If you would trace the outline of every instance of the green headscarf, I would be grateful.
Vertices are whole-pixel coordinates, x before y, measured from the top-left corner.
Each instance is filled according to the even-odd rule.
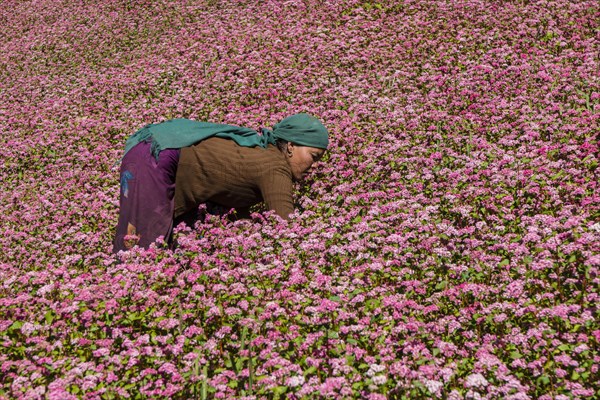
[[[276,139],[280,139],[300,145],[324,149],[328,148],[328,132],[324,125],[316,118],[307,114],[301,113],[286,118],[274,126],[273,134]]]
[[[270,144],[275,144],[276,138],[301,145],[326,149],[328,145],[328,132],[318,119],[303,113],[290,116],[275,125],[273,131],[263,128],[260,133],[252,129],[224,124],[220,124],[182,119],[175,119],[156,124],[150,124],[139,130],[128,139],[125,146],[125,154],[132,148],[140,142],[151,139],[152,143],[151,151],[156,158],[163,149],[175,149],[190,146],[210,137],[217,137],[231,139],[241,146],[248,147],[261,147],[265,148]]]

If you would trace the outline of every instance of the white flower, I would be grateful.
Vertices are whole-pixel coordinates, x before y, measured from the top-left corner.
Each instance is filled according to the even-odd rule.
[[[369,370],[366,373],[367,376],[372,377],[378,373],[381,372],[385,371],[385,367],[381,365],[377,364],[372,364],[369,366]]]
[[[25,336],[29,336],[35,332],[41,327],[37,324],[33,324],[29,322],[25,322],[21,327],[21,333],[25,335]]]
[[[440,392],[443,386],[443,383],[439,381],[433,380],[425,379],[423,383],[424,385],[428,390],[431,394],[436,395],[436,397],[440,397]]]
[[[440,370],[440,374],[444,382],[448,383],[454,374],[454,371],[450,368],[444,368]]]
[[[38,289],[37,294],[37,295],[42,296],[43,296],[48,293],[51,292],[54,286],[54,284],[50,283],[51,284],[47,284]]]
[[[387,377],[384,375],[375,375],[377,376],[373,376],[372,380],[374,385],[380,386],[385,384],[387,381]]]
[[[305,383],[305,379],[304,376],[300,375],[296,376],[293,376],[288,379],[288,386],[291,387],[296,387],[301,386]]]
[[[448,400],[462,400],[464,397],[456,390],[454,390],[450,392],[448,396]]]
[[[475,387],[484,387],[488,385],[488,381],[486,380],[484,376],[479,373],[469,375],[466,380],[466,386],[470,388]]]
[[[600,234],[600,223],[596,223],[590,226],[591,231],[592,230],[596,232],[599,232]]]
[[[573,351],[575,354],[579,354],[584,351],[589,350],[589,347],[585,344],[580,344],[580,345],[576,347]]]
[[[472,390],[470,390],[466,393],[465,397],[466,399],[473,400],[479,400],[482,398],[480,394],[479,393]]]

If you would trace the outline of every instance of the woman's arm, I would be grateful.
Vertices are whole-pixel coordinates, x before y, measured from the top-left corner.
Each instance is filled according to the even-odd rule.
[[[292,214],[294,210],[293,199],[293,184],[290,171],[283,168],[278,168],[267,172],[261,183],[260,188],[264,203],[269,210],[274,210],[282,219],[289,219],[290,214]]]

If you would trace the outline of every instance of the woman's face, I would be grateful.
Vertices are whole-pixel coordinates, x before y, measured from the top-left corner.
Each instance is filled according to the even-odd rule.
[[[286,154],[288,162],[291,168],[293,178],[295,181],[299,181],[303,179],[310,169],[314,162],[319,161],[325,152],[325,150],[323,149],[305,146],[296,145],[292,143],[287,144]]]

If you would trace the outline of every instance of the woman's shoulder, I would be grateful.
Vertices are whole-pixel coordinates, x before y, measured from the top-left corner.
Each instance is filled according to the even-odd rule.
[[[267,148],[265,148],[258,146],[250,147],[242,146],[235,142],[235,140],[215,137],[214,138],[206,139],[204,145],[213,149],[223,149],[227,151],[235,150],[249,159],[270,159],[280,161],[285,161],[285,158],[282,152],[274,145],[269,144]]]
[[[278,165],[284,168],[288,165],[284,155],[275,145],[270,145],[266,148],[260,147],[249,147],[241,146],[231,139],[212,137],[186,148],[182,149],[182,153],[195,153],[198,159],[203,159],[222,160],[222,162],[231,162],[236,163],[264,165],[271,168]]]

